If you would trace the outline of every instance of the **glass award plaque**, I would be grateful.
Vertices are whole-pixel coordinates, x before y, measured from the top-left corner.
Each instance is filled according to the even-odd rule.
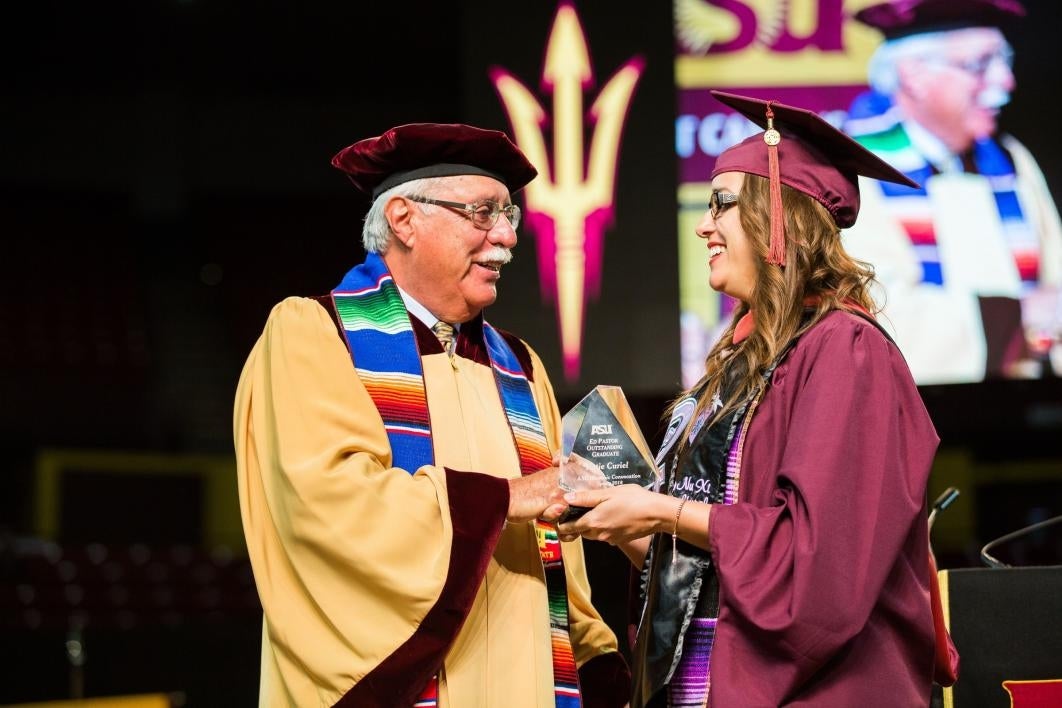
[[[562,456],[560,468],[560,486],[566,491],[592,490],[623,484],[637,484],[646,488],[654,486],[661,476],[621,388],[616,386],[598,385],[562,418]],[[561,521],[567,521],[580,516],[589,509],[570,506]]]

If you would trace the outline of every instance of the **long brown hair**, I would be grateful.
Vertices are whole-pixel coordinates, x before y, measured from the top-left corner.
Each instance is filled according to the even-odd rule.
[[[816,200],[783,184],[782,195],[786,241],[786,266],[780,267],[766,263],[769,245],[770,218],[769,181],[757,175],[745,174],[738,204],[740,224],[756,258],[756,282],[749,302],[739,303],[730,323],[706,358],[706,373],[698,383],[675,400],[664,415],[669,416],[678,402],[697,392],[698,404],[688,426],[693,425],[716,395],[722,396],[724,380],[730,380],[729,395],[713,419],[735,407],[762,384],[762,373],[779,355],[792,339],[821,320],[830,310],[847,308],[853,302],[869,312],[877,312],[869,291],[874,278],[873,267],[852,258],[843,249],[838,228],[827,210]],[[737,346],[732,344],[736,324],[751,308],[755,313],[755,330]],[[687,444],[689,430],[680,437],[679,450]],[[804,315],[806,308],[812,308],[809,316]]]

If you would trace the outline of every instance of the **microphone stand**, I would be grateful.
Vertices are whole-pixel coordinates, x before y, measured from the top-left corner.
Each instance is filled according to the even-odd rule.
[[[996,558],[989,553],[989,550],[999,545],[1032,533],[1062,521],[1062,514],[1030,525],[1007,534],[989,542],[980,550],[980,556],[983,562],[990,568],[1008,568],[1012,566]]]

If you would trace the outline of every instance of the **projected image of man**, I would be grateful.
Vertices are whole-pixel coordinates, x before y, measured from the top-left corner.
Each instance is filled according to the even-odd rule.
[[[1062,313],[1058,287],[1062,279],[1062,230],[1057,209],[1034,157],[1016,138],[998,132],[997,119],[1016,85],[1012,64],[1013,51],[999,27],[1024,15],[1024,8],[1014,0],[918,0],[877,4],[858,12],[856,19],[883,32],[884,41],[871,60],[868,73],[871,90],[854,100],[847,129],[856,139],[923,186],[918,189],[897,185],[867,185],[861,222],[847,234],[846,244],[854,255],[873,264],[886,290],[886,319],[920,384],[967,382],[995,376],[1036,377],[1046,374],[1053,347],[1058,361]]]

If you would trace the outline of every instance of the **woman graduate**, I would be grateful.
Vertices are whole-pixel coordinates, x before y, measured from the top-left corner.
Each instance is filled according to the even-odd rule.
[[[563,538],[577,534],[619,545],[642,571],[643,606],[633,661],[636,676],[631,708],[646,706],[928,706],[934,672],[934,624],[931,607],[925,492],[938,438],[900,351],[873,321],[872,269],[850,258],[842,248],[838,230],[853,225],[859,208],[858,175],[907,184],[911,181],[815,115],[790,106],[713,92],[718,99],[767,129],[722,153],[713,170],[709,209],[696,231],[706,242],[711,286],[740,300],[732,322],[707,357],[705,377],[672,405],[670,422],[658,458],[667,483],[660,493],[629,485],[567,494],[571,506],[595,507],[578,520],[559,526]]]

